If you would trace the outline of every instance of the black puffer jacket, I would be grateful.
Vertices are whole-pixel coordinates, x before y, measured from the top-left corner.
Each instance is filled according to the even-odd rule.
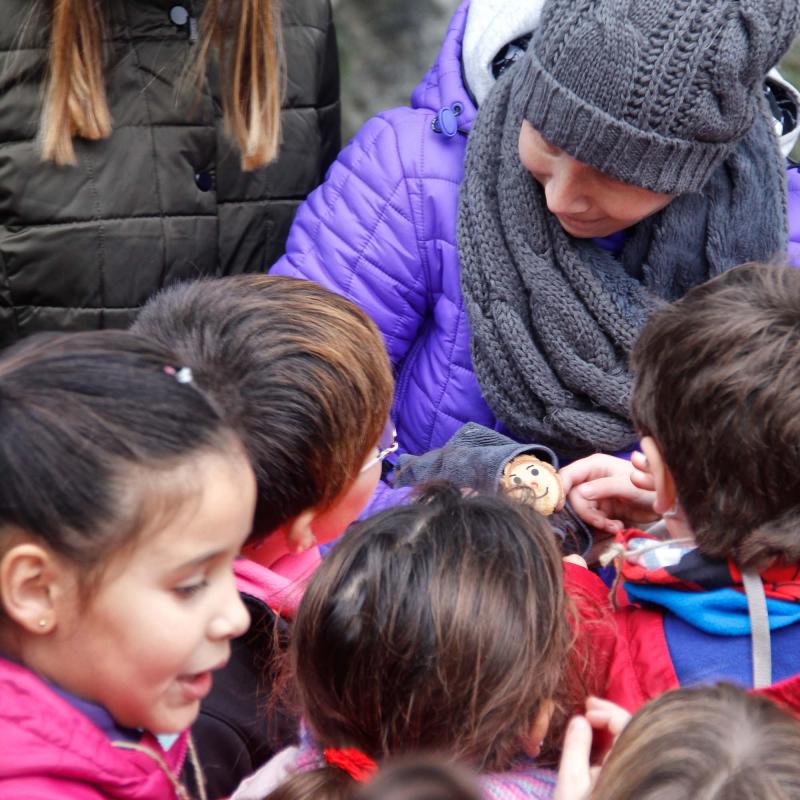
[[[110,39],[106,70],[108,95],[114,128],[111,138],[98,142],[76,141],[77,167],[58,167],[40,160],[34,141],[37,132],[49,32],[32,8],[50,8],[50,2],[0,0],[0,347],[34,331],[127,327],[138,308],[155,290],[181,279],[266,269],[281,253],[296,207],[319,182],[340,147],[338,64],[329,0],[292,0],[282,3],[287,76],[281,152],[277,162],[249,174],[240,171],[238,151],[223,133],[220,93],[213,66],[201,94],[186,89],[185,66],[192,57],[191,19],[199,16],[203,0],[100,0],[108,15]]]
[[[258,769],[283,748],[296,743],[299,722],[275,688],[281,662],[275,646],[286,648],[289,634],[287,626],[269,607],[256,598],[243,594],[242,598],[251,616],[251,625],[247,633],[232,642],[231,658],[225,668],[215,674],[211,693],[203,700],[198,718],[192,728],[192,735],[203,770],[209,800],[229,797],[243,780]],[[182,778],[197,797],[194,773],[187,762]]]

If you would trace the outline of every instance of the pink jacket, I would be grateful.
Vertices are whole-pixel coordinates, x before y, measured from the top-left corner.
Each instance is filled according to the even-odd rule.
[[[238,588],[241,593],[258,599],[280,616],[291,619],[295,616],[307,584],[321,560],[319,549],[315,547],[300,554],[283,556],[268,567],[248,558],[237,559],[233,564]]]
[[[0,657],[0,797],[4,800],[172,800],[178,798],[172,776],[179,775],[187,749],[188,734],[184,733],[168,752],[164,751],[153,737],[146,733],[141,743],[150,753],[120,748],[108,740],[105,734],[86,717],[54,692],[30,670]]]

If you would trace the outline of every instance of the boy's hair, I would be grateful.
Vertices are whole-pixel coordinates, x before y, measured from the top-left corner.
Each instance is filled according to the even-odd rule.
[[[763,566],[776,557],[791,562],[800,561],[800,277],[800,271],[781,266],[748,263],[689,291],[683,298],[652,315],[633,350],[632,363],[637,375],[632,398],[632,417],[641,434],[654,437],[675,480],[677,494],[700,549],[710,556],[736,561],[743,568]]]
[[[121,330],[31,337],[2,355],[0,367],[0,553],[15,529],[30,534],[87,571],[94,571],[110,553],[127,544],[152,514],[161,490],[159,475],[206,451],[245,456],[242,446],[211,405],[191,382],[180,382],[176,376],[178,367],[169,351],[136,335]],[[182,482],[176,490],[190,492],[195,488]]]
[[[268,533],[308,508],[329,506],[352,484],[387,423],[394,388],[390,364],[378,329],[365,313],[348,300],[309,281],[253,274],[179,284],[158,294],[143,309],[132,329],[170,347],[193,371],[198,384],[212,396],[247,446],[257,477],[259,493],[254,535]]]
[[[314,574],[299,608],[289,652],[302,715],[317,745],[323,748],[356,748],[375,760],[417,752],[439,752],[481,770],[507,770],[529,741],[536,718],[557,696],[571,639],[567,615],[560,552],[551,527],[536,511],[505,497],[465,496],[453,486],[430,488],[418,502],[384,511],[351,529]],[[316,771],[322,798],[337,796],[342,770],[327,766]],[[300,798],[306,775],[285,786],[281,798]]]
[[[665,694],[648,704],[635,715],[615,744],[602,769],[590,800],[683,800],[688,797],[709,800],[785,800],[800,797],[800,722],[765,698],[752,695],[730,685],[721,684],[717,686],[679,689]]]

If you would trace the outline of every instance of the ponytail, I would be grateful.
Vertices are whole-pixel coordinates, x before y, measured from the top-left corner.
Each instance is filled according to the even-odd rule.
[[[104,26],[97,0],[54,0],[49,47],[49,77],[46,89],[40,127],[40,141],[43,158],[59,165],[75,164],[76,160],[72,138],[76,135],[89,140],[105,139],[111,133],[111,119],[104,87],[102,43]]]
[[[220,83],[222,92],[225,130],[237,145],[241,155],[242,170],[252,170],[271,162],[277,154],[280,142],[280,120],[281,98],[285,71],[279,24],[272,0],[239,0],[237,21],[233,21],[234,5],[230,0],[207,0],[200,19],[201,43],[195,68],[198,80],[202,80],[208,51],[213,43],[220,66]],[[226,4],[224,16],[220,14],[222,2]]]
[[[219,64],[225,130],[240,150],[242,170],[251,170],[264,166],[276,157],[280,142],[280,108],[285,70],[277,9],[271,0],[206,0],[199,22],[201,37],[196,60],[191,69],[198,87],[203,82],[209,50],[214,48]],[[103,39],[104,25],[98,0],[53,0],[49,55],[49,73],[40,125],[40,139],[43,158],[61,165],[76,164],[73,136],[95,141],[111,134],[111,117],[105,91],[103,69]]]
[[[356,748],[325,748],[322,757],[324,765],[312,771],[299,774],[285,782],[268,796],[267,800],[304,800],[308,797],[313,797],[317,800],[346,800],[354,795],[360,787],[369,782],[378,771],[378,764],[366,754]]]

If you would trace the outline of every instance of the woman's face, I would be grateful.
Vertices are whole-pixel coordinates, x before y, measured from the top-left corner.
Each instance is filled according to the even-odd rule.
[[[662,209],[673,199],[673,195],[659,193],[624,183],[606,175],[593,167],[578,161],[562,150],[547,142],[529,122],[523,121],[519,139],[519,153],[522,164],[543,187],[548,208],[569,235],[579,238],[605,237],[629,227]]]

